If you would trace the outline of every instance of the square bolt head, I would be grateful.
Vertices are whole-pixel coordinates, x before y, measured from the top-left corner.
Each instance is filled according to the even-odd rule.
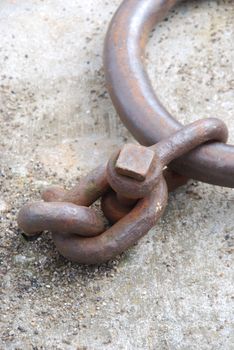
[[[139,145],[129,144],[125,144],[122,148],[116,162],[115,168],[118,174],[126,176],[135,179],[139,181],[144,181],[150,168],[152,162],[155,154],[152,150],[146,147]]]

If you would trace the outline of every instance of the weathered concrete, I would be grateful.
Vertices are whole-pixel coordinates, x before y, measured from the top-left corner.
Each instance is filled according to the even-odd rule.
[[[16,214],[23,203],[39,197],[41,187],[51,183],[71,185],[84,173],[109,156],[116,147],[130,137],[117,118],[105,89],[102,66],[102,51],[104,36],[112,14],[121,1],[82,0],[49,0],[45,1],[33,0],[11,1],[2,0],[0,4],[0,68],[1,74],[0,97],[1,120],[0,135],[1,168],[0,223],[2,283],[1,308],[1,349],[142,349],[233,349],[233,297],[232,250],[234,195],[233,190],[194,183],[172,195],[164,218],[138,245],[114,261],[99,267],[88,268],[69,263],[58,255],[48,234],[43,235],[38,241],[27,243],[17,232]],[[195,119],[212,116],[222,118],[230,128],[230,140],[234,142],[233,112],[234,108],[234,20],[234,2],[224,1],[197,1],[181,6],[157,28],[149,45],[147,59],[149,72],[162,100],[175,115],[186,123]]]

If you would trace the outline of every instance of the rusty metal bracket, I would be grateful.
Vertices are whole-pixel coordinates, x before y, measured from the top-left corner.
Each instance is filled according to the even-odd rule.
[[[170,115],[156,96],[144,67],[144,52],[149,34],[154,25],[163,19],[171,8],[181,1],[179,0],[124,0],[112,20],[105,40],[104,59],[105,74],[108,88],[112,101],[122,121],[129,130],[140,143],[144,145],[149,146],[167,137],[182,127],[180,123]],[[201,181],[221,186],[234,187],[234,147],[220,142],[214,142],[211,144],[207,144],[197,148],[188,154],[186,154],[170,164],[170,168],[188,177]]]

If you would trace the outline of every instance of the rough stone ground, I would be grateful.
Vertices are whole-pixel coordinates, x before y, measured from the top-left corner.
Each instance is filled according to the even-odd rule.
[[[121,1],[82,0],[29,0],[13,1],[2,0],[0,4],[0,90],[1,108],[0,143],[1,161],[0,227],[1,271],[1,349],[75,349],[79,350],[118,349],[195,349],[234,350],[233,307],[232,239],[234,230],[234,190],[193,183],[171,195],[168,208],[161,222],[133,248],[115,260],[101,266],[89,267],[69,263],[55,251],[50,234],[45,234],[35,242],[26,242],[19,234],[16,223],[16,215],[23,203],[40,198],[40,191],[43,186],[53,183],[59,183],[69,187],[91,168],[108,157],[117,146],[130,137],[117,118],[105,88],[102,65],[102,46],[108,23]],[[229,125],[230,141],[234,142],[233,114],[234,110],[234,2],[223,1],[194,1],[180,6],[156,29],[148,47],[147,62],[150,75],[161,99],[172,113],[185,123],[203,117],[220,117]]]

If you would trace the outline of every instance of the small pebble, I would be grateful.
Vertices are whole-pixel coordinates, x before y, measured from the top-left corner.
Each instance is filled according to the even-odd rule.
[[[0,213],[2,213],[6,212],[10,210],[10,207],[8,203],[4,200],[0,198]]]

